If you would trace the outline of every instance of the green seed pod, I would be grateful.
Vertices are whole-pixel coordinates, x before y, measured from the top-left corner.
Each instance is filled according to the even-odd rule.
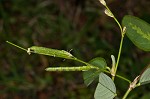
[[[80,66],[78,67],[51,67],[44,69],[47,71],[86,71],[90,69],[92,69],[92,67],[90,66]]]
[[[67,51],[54,49],[42,47],[34,46],[33,46],[29,48],[28,49],[27,53],[29,54],[34,53],[45,55],[56,57],[64,58],[68,59],[72,59],[75,57],[73,55],[68,52]]]

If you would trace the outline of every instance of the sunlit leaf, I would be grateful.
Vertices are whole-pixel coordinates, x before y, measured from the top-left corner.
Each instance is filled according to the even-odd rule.
[[[150,65],[149,65],[142,74],[139,81],[140,85],[142,85],[150,83]]]
[[[136,17],[127,15],[127,16],[124,17],[122,21],[123,26],[127,27],[126,28],[126,33],[130,40],[139,48],[145,51],[150,51],[150,24],[149,24],[142,20]]]
[[[101,71],[101,69],[105,69],[107,65],[105,59],[100,57],[99,57],[92,59],[89,63],[99,68],[100,68],[100,70],[92,69],[88,71],[83,72],[84,83],[88,86],[97,78],[98,78],[99,74]]]
[[[116,88],[114,83],[110,77],[103,73],[100,73],[99,76],[99,82],[95,91],[94,98],[97,99],[113,99],[116,95]]]

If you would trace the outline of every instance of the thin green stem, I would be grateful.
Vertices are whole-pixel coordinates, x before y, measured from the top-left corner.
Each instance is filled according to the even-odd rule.
[[[130,80],[122,76],[116,74],[116,78],[117,77],[128,82],[130,85],[131,81]],[[105,70],[104,72],[105,72],[109,74],[111,74],[111,72]]]
[[[92,69],[102,70],[100,71],[108,73],[110,74],[110,72],[105,69],[97,68],[99,67],[93,66],[93,65],[88,63],[76,58],[72,59],[79,62],[80,62],[86,65],[88,65],[86,66],[91,68]]]
[[[128,79],[119,75],[116,75],[117,77],[122,79],[128,82],[129,83],[130,83],[132,82]]]
[[[120,29],[120,30],[122,34],[122,30],[123,31],[121,26],[119,22],[118,21],[115,16],[113,17],[116,22],[118,25]]]
[[[82,63],[86,64],[87,66],[91,66],[91,67],[97,69],[101,69],[95,66],[93,66],[90,64],[79,59],[75,58],[74,60],[75,60]],[[116,75],[117,77],[122,79],[128,82],[129,83],[131,83],[131,81],[126,78],[119,75]],[[110,71],[104,70],[106,69],[102,69],[100,70],[106,73],[111,74]]]
[[[75,57],[74,59],[73,57],[73,60],[80,62],[86,65],[90,65],[90,64],[79,59]]]
[[[118,67],[119,62],[122,49],[123,42],[124,38],[124,36],[122,36],[121,39],[119,51],[117,60],[115,68],[115,71],[114,73],[115,75]],[[112,79],[114,80],[115,76],[114,75]]]
[[[119,51],[117,60],[116,65],[115,72],[116,72],[119,62],[122,49],[122,48],[124,37],[121,38],[121,39]]]
[[[8,41],[6,41],[7,43],[12,45],[16,47],[25,51],[26,51],[28,50],[15,44]]]
[[[112,16],[113,19],[115,20],[119,27],[121,32],[121,39],[119,51],[116,65],[115,64],[115,69],[113,74],[112,79],[114,82],[116,72],[117,70],[120,58],[122,47],[124,36],[124,32],[122,27],[118,20],[116,18],[108,7],[107,5],[105,6],[108,11],[109,11]]]
[[[92,69],[99,69],[99,68],[90,64],[79,59],[75,57],[71,60],[74,60],[82,63],[86,65]]]
[[[114,15],[108,7],[109,6],[105,6],[108,11],[112,14],[114,19],[118,25],[120,29],[121,33],[123,33],[123,30],[121,25]]]
[[[129,87],[122,99],[126,99],[128,95],[132,89]]]

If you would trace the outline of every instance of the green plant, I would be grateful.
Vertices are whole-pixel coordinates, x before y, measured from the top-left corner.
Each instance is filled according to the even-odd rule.
[[[49,67],[44,70],[49,71],[83,71],[83,76],[85,84],[88,86],[96,79],[99,78],[99,81],[95,91],[94,98],[97,99],[101,99],[99,98],[106,99],[112,99],[117,96],[115,84],[114,83],[115,77],[117,77],[126,81],[129,83],[129,87],[125,94],[124,93],[123,99],[126,99],[131,90],[132,90],[137,87],[145,84],[150,83],[150,65],[147,66],[140,75],[139,75],[132,81],[126,78],[116,74],[118,66],[119,66],[119,62],[121,54],[122,47],[123,45],[123,41],[126,34],[127,34],[127,36],[136,46],[142,50],[146,51],[150,51],[150,28],[149,24],[133,16],[125,16],[122,21],[122,25],[120,24],[111,11],[104,0],[99,0],[101,4],[102,4],[105,6],[106,10],[105,9],[105,14],[111,17],[115,20],[119,27],[121,32],[121,37],[120,46],[118,54],[117,61],[116,61],[114,56],[112,55],[111,54],[112,62],[112,67],[108,66],[104,58],[100,57],[95,58],[88,62],[85,62],[79,59],[74,56],[69,52],[62,50],[52,49],[43,47],[33,46],[27,49],[25,49],[12,43],[8,41],[6,42],[13,45],[23,50],[27,51],[28,54],[34,53],[39,54],[68,59],[80,62],[84,64],[85,65],[80,66],[66,67]],[[111,78],[107,75],[104,73],[110,74],[112,78]]]

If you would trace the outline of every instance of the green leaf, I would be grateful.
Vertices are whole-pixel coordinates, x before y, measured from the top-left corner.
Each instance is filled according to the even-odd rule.
[[[72,59],[75,57],[73,55],[68,52],[67,51],[54,49],[42,47],[35,46],[31,46],[33,47],[28,48],[28,53],[30,54],[31,53],[35,53],[45,55],[56,57],[64,58],[68,59]]]
[[[83,77],[85,85],[88,86],[97,78],[98,78],[98,76],[101,71],[97,71],[93,69],[91,69],[91,70],[83,72]]]
[[[116,92],[116,88],[114,83],[110,77],[103,73],[100,73],[99,76],[99,82],[95,91],[94,98],[97,99],[101,99],[99,98],[106,99],[112,99],[117,95]]]
[[[92,64],[92,65],[97,67],[101,69],[104,68],[102,69],[106,68],[107,65],[105,59],[100,57],[98,57],[93,59],[88,63]]]
[[[105,69],[107,65],[105,59],[100,57],[98,57],[93,59],[88,63],[95,66],[99,68],[100,68],[100,70],[92,69],[88,71],[83,72],[84,83],[88,86],[96,79],[101,71],[101,69]]]
[[[142,74],[139,81],[140,85],[142,85],[150,83],[150,64]]]
[[[123,26],[127,27],[126,28],[126,33],[130,40],[139,48],[145,51],[150,51],[150,25],[144,21],[136,17],[127,15],[127,16],[124,17],[122,21]]]

